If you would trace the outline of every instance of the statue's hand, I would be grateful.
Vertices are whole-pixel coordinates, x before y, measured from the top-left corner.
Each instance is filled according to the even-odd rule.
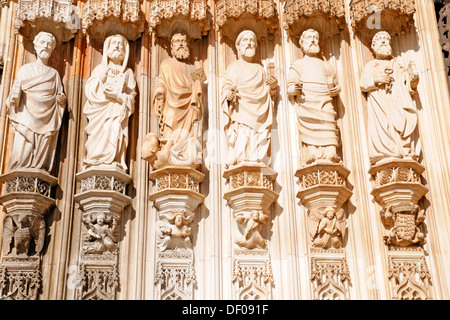
[[[276,88],[278,84],[278,80],[272,75],[266,80],[266,84],[270,86],[271,89],[276,89]]]
[[[335,86],[329,90],[330,92],[330,96],[333,97],[338,96],[341,90],[341,89],[339,85],[337,85]]]
[[[375,76],[374,80],[375,84],[376,85],[378,86],[391,83],[391,79],[393,78],[388,75],[378,74],[380,75]]]
[[[155,91],[155,93],[154,98],[158,100],[160,100],[164,99],[164,89],[162,87],[158,87]]]
[[[60,92],[57,95],[56,100],[58,105],[62,106],[65,105],[66,101],[66,97],[64,93]]]

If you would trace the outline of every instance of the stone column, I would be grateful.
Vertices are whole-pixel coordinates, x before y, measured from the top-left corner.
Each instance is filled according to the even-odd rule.
[[[52,187],[57,184],[57,179],[45,171],[38,169],[17,169],[1,176],[0,181],[5,183],[5,192],[0,198],[0,203],[6,212],[3,225],[2,259],[0,269],[0,299],[13,300],[36,300],[42,285],[41,270],[41,260],[44,249],[46,234],[46,224],[44,216],[54,205],[56,201],[52,197]]]

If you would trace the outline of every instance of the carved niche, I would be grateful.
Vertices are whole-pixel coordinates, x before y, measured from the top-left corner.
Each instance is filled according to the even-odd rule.
[[[141,9],[141,0],[87,0],[84,4],[82,18],[82,29],[84,33],[94,38],[103,39],[112,34],[123,34],[128,40],[133,41],[140,37],[141,33],[144,31],[143,27],[144,21]]]
[[[188,31],[189,38],[194,39],[198,39],[207,34],[211,27],[210,22],[210,17],[209,8],[206,0],[151,0],[148,17],[149,32],[155,32],[160,37],[165,38],[169,38],[174,30],[181,29]]]
[[[215,0],[216,14],[216,28],[221,30],[222,34],[227,37],[235,37],[243,28],[254,30],[258,37],[265,37],[270,34],[273,34],[278,27],[278,19],[274,0]]]
[[[283,27],[291,34],[299,35],[305,30],[311,28],[320,32],[325,37],[339,33],[340,29],[345,28],[345,9],[344,0],[289,0],[285,2],[284,9]]]
[[[73,38],[80,27],[80,23],[79,10],[77,6],[73,5],[71,0],[42,0],[38,1],[32,0],[18,0],[14,22],[15,30],[27,38],[32,40],[36,34],[41,31],[51,32],[56,37],[56,41],[66,42]]]
[[[350,17],[352,26],[359,31],[373,33],[374,31],[387,30],[393,34],[402,33],[410,29],[414,24],[413,16],[415,12],[415,0],[352,0],[350,3]]]

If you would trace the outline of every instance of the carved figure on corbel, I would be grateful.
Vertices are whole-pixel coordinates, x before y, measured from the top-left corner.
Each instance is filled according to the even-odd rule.
[[[83,214],[82,221],[86,227],[85,240],[82,248],[83,254],[92,254],[115,253],[118,251],[119,232],[119,218],[111,214],[104,212],[99,212],[95,214]]]
[[[169,214],[164,216],[162,221],[159,222],[157,233],[157,245],[160,251],[183,249],[192,250],[191,234],[192,230],[190,226],[194,219],[194,212],[189,212],[185,209],[173,209]]]

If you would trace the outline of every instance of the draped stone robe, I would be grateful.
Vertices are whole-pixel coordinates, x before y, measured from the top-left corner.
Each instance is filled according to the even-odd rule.
[[[10,171],[17,168],[35,168],[44,170],[50,172],[53,166],[59,130],[61,126],[65,105],[58,105],[56,96],[64,91],[59,74],[54,68],[45,65],[39,61],[23,65],[19,70],[14,84],[9,96],[6,101],[10,120],[15,132],[9,168]],[[16,92],[19,92],[19,102],[16,108],[11,107],[11,102]]]
[[[288,87],[293,86],[298,83],[303,83],[301,94],[295,97],[297,115],[301,140],[303,144],[319,147],[330,146],[334,146],[338,147],[340,143],[338,136],[339,135],[337,127],[336,114],[329,91],[328,85],[328,81],[336,76],[329,62],[324,61],[317,58],[305,56],[304,58],[296,61],[290,68],[288,74],[287,82]]]
[[[402,158],[411,154],[419,155],[420,147],[416,129],[417,125],[417,111],[413,100],[411,96],[412,90],[407,70],[402,67],[396,60],[380,60],[376,59],[367,63],[364,68],[361,80],[361,90],[367,93],[368,122],[369,142],[369,152],[372,164],[384,158]],[[387,90],[386,85],[379,89],[375,84],[375,77],[376,73],[384,73],[385,68],[391,69],[393,73],[391,75],[394,79],[391,90]]]
[[[87,136],[87,140],[85,145],[86,153],[83,163],[83,168],[102,165],[108,165],[116,166],[124,171],[128,170],[125,159],[128,142],[128,127],[129,117],[134,111],[134,101],[136,93],[136,83],[132,69],[127,68],[124,73],[126,78],[123,91],[124,95],[124,102],[120,103],[105,96],[105,84],[102,83],[101,77],[108,66],[101,64],[94,69],[91,76],[86,82],[85,91],[87,101],[84,107],[83,111],[88,120],[85,130]]]
[[[202,150],[201,143],[198,139],[199,132],[194,132],[194,123],[201,120],[202,116],[202,86],[199,80],[193,81],[192,74],[196,69],[194,65],[182,62],[174,58],[168,58],[161,63],[160,68],[160,73],[157,86],[164,90],[165,101],[160,104],[156,101],[156,110],[160,115],[162,123],[161,134],[161,138],[165,143],[164,149],[170,149],[169,163],[177,165],[190,165],[196,163],[201,162],[201,154]]]
[[[270,160],[271,131],[273,119],[273,102],[270,93],[269,87],[265,83],[267,75],[264,69],[260,64],[247,62],[243,60],[237,60],[229,65],[224,80],[222,91],[222,108],[227,117],[227,122],[225,128],[229,146],[227,164],[237,164],[244,161],[250,161],[254,162],[259,161],[270,165]],[[237,96],[236,103],[227,101],[226,96],[233,88],[237,90]]]

